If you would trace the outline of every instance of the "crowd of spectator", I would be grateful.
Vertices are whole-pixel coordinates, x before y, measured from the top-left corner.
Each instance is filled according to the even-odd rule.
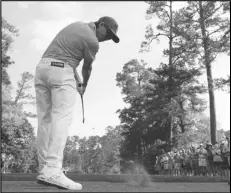
[[[209,141],[205,144],[201,144],[196,147],[195,145],[185,149],[175,150],[166,153],[163,149],[161,156],[157,156],[155,167],[155,173],[162,175],[171,175],[176,176],[180,175],[195,176],[229,176],[230,168],[230,138],[227,138],[222,141],[213,145]]]

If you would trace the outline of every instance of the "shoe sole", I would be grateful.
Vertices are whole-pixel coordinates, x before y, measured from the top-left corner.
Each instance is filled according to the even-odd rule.
[[[56,187],[60,189],[70,190],[75,191],[83,189],[82,188],[80,189],[72,189],[65,187],[61,185],[56,184],[51,182],[48,182],[42,179],[38,179],[37,177],[37,183],[40,184],[50,186]]]
[[[37,179],[37,183],[40,184],[50,186],[56,187],[60,189],[71,190],[67,188],[66,187],[60,186],[56,184],[47,182],[48,181],[42,181],[44,180]]]

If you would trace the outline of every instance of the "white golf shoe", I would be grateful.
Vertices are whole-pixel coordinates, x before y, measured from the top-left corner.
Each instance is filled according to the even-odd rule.
[[[45,166],[40,172],[38,176],[37,177],[37,182],[41,184],[53,186],[55,186],[59,188],[71,190],[80,190],[82,189],[82,185],[79,183],[75,182],[70,179],[66,177],[62,170],[62,169],[51,167]]]

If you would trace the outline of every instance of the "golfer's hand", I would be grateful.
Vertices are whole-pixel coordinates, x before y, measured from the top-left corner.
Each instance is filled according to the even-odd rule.
[[[84,87],[82,83],[78,83],[76,84],[77,90],[81,96],[82,95],[85,93],[86,87],[85,85]]]

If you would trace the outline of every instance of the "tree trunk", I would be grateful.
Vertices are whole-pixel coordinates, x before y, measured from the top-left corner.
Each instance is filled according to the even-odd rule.
[[[172,1],[170,1],[170,27],[169,42],[169,65],[170,69],[169,76],[169,89],[172,96],[172,93],[172,67],[173,67],[172,64],[172,44],[173,40],[172,31],[172,24],[173,26],[172,21]],[[172,115],[170,115],[169,118],[169,138],[167,139],[171,139],[173,137],[172,124]],[[170,97],[170,103],[171,101],[171,95]]]
[[[202,5],[202,1],[199,1],[200,18],[200,22],[202,34],[203,41],[204,55],[204,60],[206,68],[207,73],[208,89],[209,94],[210,112],[210,129],[211,139],[211,143],[214,144],[216,143],[216,116],[215,105],[214,88],[212,75],[211,68],[210,54],[208,44],[208,38],[206,35],[206,30],[205,26],[203,9]]]

